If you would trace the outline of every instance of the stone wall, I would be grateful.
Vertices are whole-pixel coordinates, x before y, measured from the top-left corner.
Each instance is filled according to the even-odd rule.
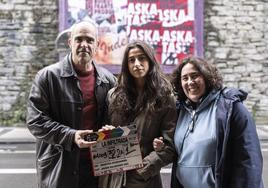
[[[204,56],[220,68],[224,76],[225,85],[242,88],[250,93],[245,103],[253,115],[258,124],[268,124],[268,26],[268,0],[204,0],[204,49],[205,53]],[[54,43],[58,30],[58,1],[52,0],[0,0],[0,109],[0,126],[13,125],[23,125],[25,122],[26,103],[30,85],[34,75],[40,68],[57,60],[57,55],[54,47]]]
[[[248,97],[245,103],[254,116],[254,118],[258,124],[268,124],[268,41],[268,23],[267,19],[268,15],[268,0],[235,0],[231,1],[227,0],[206,0],[205,2],[204,39],[205,57],[213,62],[220,68],[225,80],[225,85],[242,88],[249,93]]]
[[[54,41],[56,37],[58,24],[57,1],[51,0],[0,0],[0,81],[0,125],[17,125],[21,124],[25,121],[26,101],[33,74],[43,66],[55,61],[56,57],[54,50]]]

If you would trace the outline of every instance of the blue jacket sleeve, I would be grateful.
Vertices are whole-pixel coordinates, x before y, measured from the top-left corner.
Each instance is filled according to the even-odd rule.
[[[232,116],[230,124],[231,124],[230,130],[231,142],[230,146],[231,148],[231,168],[230,172],[232,173],[230,176],[231,180],[230,183],[230,187],[241,188],[256,188],[263,187],[262,182],[262,174],[263,160],[258,137],[256,130],[256,126],[253,119],[251,115],[246,108],[241,102],[236,102],[238,103],[234,103]]]

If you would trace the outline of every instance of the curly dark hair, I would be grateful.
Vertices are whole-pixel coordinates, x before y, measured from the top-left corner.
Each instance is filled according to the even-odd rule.
[[[186,100],[187,98],[183,90],[181,82],[181,73],[184,66],[189,63],[195,66],[195,67],[204,78],[205,79],[206,89],[206,93],[214,89],[221,89],[223,86],[223,79],[218,69],[213,65],[209,63],[205,60],[202,58],[193,56],[189,56],[185,58],[182,61],[173,72],[171,76],[171,82],[173,86],[173,88],[179,100]]]
[[[131,123],[139,113],[146,111],[152,112],[164,106],[168,96],[172,94],[172,88],[171,84],[162,71],[160,66],[156,59],[154,50],[151,46],[144,42],[139,40],[135,40],[137,41],[130,42],[127,46],[124,53],[122,63],[121,73],[119,74],[118,83],[112,95],[113,100],[109,107],[111,116],[111,123],[114,125],[120,125],[124,123]],[[149,69],[147,74],[145,78],[145,83],[143,91],[139,97],[134,80],[134,77],[130,74],[128,66],[128,59],[129,51],[134,48],[138,48],[142,50],[147,58],[149,63]]]

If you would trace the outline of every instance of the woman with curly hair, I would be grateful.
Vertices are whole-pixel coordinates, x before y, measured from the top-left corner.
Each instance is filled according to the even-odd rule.
[[[160,66],[155,57],[154,51],[149,45],[142,41],[135,41],[128,44],[124,53],[121,72],[119,77],[117,86],[109,91],[108,96],[108,109],[110,120],[110,124],[116,127],[132,124],[136,124],[143,161],[143,168],[132,170],[122,173],[117,173],[110,175],[101,177],[102,187],[117,188],[125,187],[128,188],[161,188],[162,184],[160,174],[160,168],[172,162],[175,152],[172,146],[172,141],[177,117],[175,101],[175,97],[172,93],[172,88],[170,83],[161,70]],[[166,145],[161,152],[155,152],[152,144],[155,137],[161,137]]]
[[[223,79],[216,67],[201,58],[195,57],[187,57],[182,62],[174,71],[172,82],[178,98],[177,103],[177,107],[179,115],[175,132],[174,137],[175,148],[177,152],[177,158],[173,164],[171,187],[174,188],[233,188],[258,188],[263,187],[262,180],[262,157],[259,140],[256,131],[256,127],[253,119],[248,111],[242,102],[247,96],[247,92],[233,88],[223,88]],[[158,142],[154,141],[156,151],[161,143],[158,139]]]

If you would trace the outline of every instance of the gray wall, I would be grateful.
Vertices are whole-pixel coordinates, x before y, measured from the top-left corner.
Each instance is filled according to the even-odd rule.
[[[245,103],[253,115],[258,124],[268,124],[268,53],[268,0],[205,0],[204,13],[204,40],[205,58],[214,63],[220,69],[224,76],[225,85],[242,88],[250,93]],[[58,32],[58,1],[52,0],[2,0],[0,3],[0,125],[23,125],[25,121],[25,107],[30,85],[34,75],[41,67],[57,61],[57,56],[54,46],[54,41]]]
[[[205,32],[205,43],[205,57],[215,63],[217,67],[221,69],[222,74],[224,75],[225,85],[242,88],[249,93],[248,98],[245,103],[254,116],[254,118],[258,124],[268,124],[268,39],[268,0],[205,0],[205,18],[204,22]]]
[[[51,0],[2,0],[0,3],[0,125],[19,125],[24,123],[25,115],[25,106],[30,84],[32,79],[32,75],[43,66],[55,61],[57,56],[54,50],[54,41],[56,37],[58,24],[57,1]]]

